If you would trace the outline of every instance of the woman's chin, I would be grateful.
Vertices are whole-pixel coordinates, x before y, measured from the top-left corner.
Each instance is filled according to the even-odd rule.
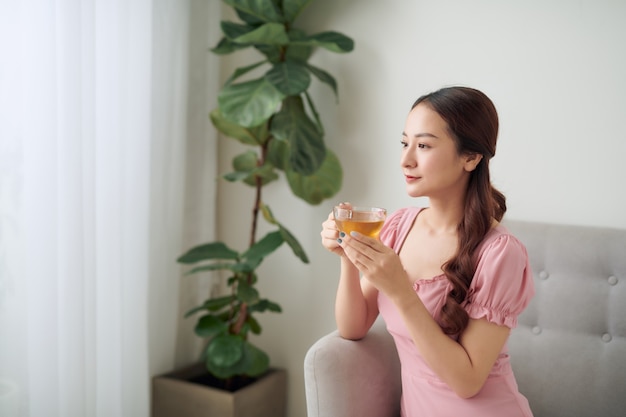
[[[425,197],[424,193],[417,190],[413,187],[407,186],[406,193],[407,191],[408,196],[415,198],[420,197]]]

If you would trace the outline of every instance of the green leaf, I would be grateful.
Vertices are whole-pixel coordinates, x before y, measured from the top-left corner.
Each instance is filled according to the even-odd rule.
[[[214,53],[218,55],[224,55],[229,54],[238,50],[244,49],[249,47],[249,45],[236,44],[227,38],[223,37],[216,46],[209,50]]]
[[[187,311],[184,315],[185,318],[187,318],[196,313],[200,311],[203,311],[207,309],[203,306],[205,305],[199,305],[201,306],[197,306]]]
[[[249,177],[250,177],[250,172],[232,172],[230,173],[224,174],[222,177],[226,180],[232,182],[242,181]]]
[[[298,43],[307,38],[306,32],[292,27],[288,32],[290,43],[286,48],[285,57],[285,61],[293,61],[305,63],[309,60],[314,50],[314,46],[305,42],[306,43]]]
[[[311,80],[309,72],[305,66],[296,62],[285,61],[276,64],[265,74],[265,78],[279,91],[286,96],[292,96],[297,95],[308,88]]]
[[[231,304],[235,299],[235,295],[228,295],[226,296],[218,297],[207,300],[203,305],[203,307],[210,311],[217,311]]]
[[[234,283],[238,281],[238,280],[237,276],[232,276],[227,279],[227,284],[228,286],[232,286]]]
[[[239,11],[240,11],[253,18],[257,21],[266,22],[283,22],[283,17],[273,1],[263,0],[224,0],[225,3]]]
[[[262,78],[241,83],[229,85],[223,88],[218,95],[218,103],[224,117],[231,122],[244,127],[253,127],[258,126],[272,116],[280,104],[284,96],[264,78]]]
[[[317,205],[322,201],[335,195],[341,187],[343,174],[339,160],[333,152],[328,149],[327,156],[322,165],[318,171],[311,175],[305,176],[291,170],[286,170],[286,176],[291,189],[294,194],[310,204]]]
[[[255,285],[258,281],[258,276],[256,275],[257,274],[253,272],[251,273],[245,273],[246,279],[250,284],[251,285]]]
[[[243,127],[231,122],[222,116],[219,108],[215,108],[210,114],[211,121],[217,130],[229,137],[233,138],[246,145],[252,145],[257,146],[263,144],[267,139],[269,135],[268,124],[264,123],[256,127],[249,128]]]
[[[227,331],[227,325],[216,317],[212,315],[205,315],[199,319],[195,327],[194,331],[199,337],[206,338],[212,337],[218,334],[223,333]]]
[[[269,233],[260,240],[253,245],[242,255],[244,259],[255,260],[262,259],[277,249],[284,241],[283,237],[280,231],[274,231]]]
[[[306,41],[331,51],[339,53],[344,53],[352,51],[354,47],[354,41],[350,38],[340,33],[333,31],[328,31],[312,35],[306,38]]]
[[[308,91],[303,93],[307,101],[307,103],[310,109],[314,116],[318,130],[319,131],[321,136],[324,136],[324,130],[319,115],[313,102]]]
[[[281,61],[283,57],[282,52],[284,46],[274,45],[266,45],[258,44],[253,47],[266,57],[267,61],[273,64]]]
[[[268,205],[262,204],[260,208],[265,220],[271,224],[278,225],[280,233],[284,240],[291,248],[295,255],[299,258],[305,263],[309,263],[308,258],[304,250],[295,237],[290,231],[277,221]]]
[[[244,262],[236,263],[238,264],[233,265],[232,271],[236,273],[247,273],[252,272],[258,267],[262,260],[261,259],[255,260],[248,260]]]
[[[233,42],[243,44],[254,44],[277,45],[285,45],[289,43],[289,38],[282,23],[265,23],[265,24],[246,33],[231,39]]]
[[[257,168],[258,160],[258,154],[252,150],[248,150],[234,157],[232,163],[233,169],[238,172],[249,172]]]
[[[270,63],[274,64],[286,61],[293,61],[305,64],[311,56],[314,50],[313,42],[304,41],[308,38],[306,32],[293,28],[288,30],[288,34],[290,41],[288,45],[267,45],[257,44],[253,45],[259,52],[265,56]]]
[[[242,181],[248,185],[252,186],[256,186],[256,179],[257,177],[261,179],[261,184],[264,185],[279,178],[274,170],[274,166],[268,161],[263,165],[259,167],[258,165],[257,154],[251,150],[243,153],[237,156],[233,159],[233,167],[235,171],[222,176],[229,181]]]
[[[237,263],[230,263],[216,262],[218,263],[213,263],[192,268],[191,270],[186,273],[186,275],[190,275],[202,272],[214,271],[225,270],[233,270]]]
[[[224,35],[227,39],[233,43],[244,43],[242,42],[236,42],[235,39],[245,35],[255,29],[254,27],[250,26],[227,21],[221,21],[220,26]]]
[[[268,205],[262,204],[261,204],[260,208],[264,218],[268,223],[276,225],[278,224],[278,222],[275,218],[271,210]]]
[[[262,330],[262,328],[256,319],[251,315],[249,315],[246,321],[250,329],[251,332],[255,334],[261,334]]]
[[[241,339],[241,357],[234,363],[227,366],[222,365],[222,361],[215,361],[207,349],[206,360],[207,369],[214,375],[219,378],[225,379],[237,375],[247,375],[253,377],[259,376],[266,372],[269,366],[269,358],[267,354],[250,343]]]
[[[200,261],[216,259],[231,260],[235,260],[239,258],[239,253],[231,249],[221,242],[214,242],[196,246],[187,251],[186,253],[179,257],[177,261],[180,263],[189,264],[195,263]]]
[[[312,122],[305,112],[301,97],[287,97],[283,103],[283,108],[273,117],[270,127],[270,131],[276,139],[288,141],[290,146],[290,156],[289,163],[290,169],[303,175],[308,175],[316,172],[321,165],[326,155],[326,150],[323,138],[314,122]]]
[[[309,263],[309,260],[303,248],[292,233],[284,227],[285,226],[280,225],[279,230],[285,241],[290,247],[295,255],[304,263]]]
[[[209,343],[207,347],[207,362],[209,362],[217,367],[230,367],[237,363],[243,357],[244,344],[244,340],[237,336],[229,334],[222,334],[213,338]]]
[[[237,296],[238,300],[247,304],[252,304],[256,303],[259,299],[259,293],[257,289],[250,285],[248,285],[246,281],[241,281],[237,287]]]
[[[336,97],[338,96],[337,85],[336,81],[330,74],[325,71],[321,69],[311,65],[307,65],[307,67],[315,77],[319,79],[322,82],[329,85],[332,89]]]
[[[290,148],[288,142],[281,140],[270,140],[267,150],[266,159],[268,161],[275,167],[281,170],[285,170],[289,162],[289,156]]]
[[[234,80],[268,62],[265,60],[259,62],[243,67],[241,67],[237,68],[225,83],[225,85],[230,85]]]
[[[261,375],[265,373],[269,366],[269,356],[264,352],[255,346],[249,343],[250,342],[245,342],[245,355],[247,363],[247,368],[245,373],[252,377],[256,377]]]
[[[265,22],[253,16],[239,10],[235,9],[235,11],[237,15],[242,21],[251,26],[255,27],[265,23]]]
[[[282,313],[282,308],[276,303],[270,301],[266,299],[260,299],[259,302],[253,305],[249,305],[248,310],[250,312],[257,312],[261,313],[269,310],[269,311],[278,313]]]
[[[293,22],[297,17],[304,9],[310,2],[312,0],[283,0],[283,11],[285,18],[288,22]]]
[[[263,166],[259,167],[253,171],[252,171],[250,176],[243,181],[250,186],[256,186],[256,177],[260,178],[262,186],[264,186],[269,183],[278,179],[279,178],[278,174],[274,170],[273,164],[266,162]]]

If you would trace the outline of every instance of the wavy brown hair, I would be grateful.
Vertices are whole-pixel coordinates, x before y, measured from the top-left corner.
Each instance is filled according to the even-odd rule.
[[[421,97],[413,104],[412,109],[422,102],[436,112],[446,121],[450,133],[455,143],[459,155],[470,154],[479,154],[483,156],[476,168],[471,172],[466,193],[463,218],[458,226],[458,250],[442,267],[446,276],[453,286],[441,311],[441,319],[444,332],[448,334],[458,334],[466,328],[469,317],[463,306],[477,266],[476,250],[492,226],[493,220],[500,221],[506,211],[506,200],[504,195],[492,186],[489,171],[489,161],[495,154],[499,123],[495,107],[491,100],[481,91],[466,87],[447,87]]]

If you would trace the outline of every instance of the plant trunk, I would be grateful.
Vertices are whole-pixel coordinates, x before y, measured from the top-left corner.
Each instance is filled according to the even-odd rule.
[[[256,241],[256,233],[258,222],[258,217],[262,200],[261,198],[262,194],[262,178],[256,176],[255,197],[252,213],[252,221],[250,238],[249,243],[249,247],[252,247]],[[248,315],[246,303],[241,303],[237,322],[232,326],[232,334],[238,334],[246,321]],[[265,155],[267,147],[263,145],[262,154],[257,164],[258,166],[262,166],[264,163]],[[253,273],[248,273],[248,283],[252,285]]]

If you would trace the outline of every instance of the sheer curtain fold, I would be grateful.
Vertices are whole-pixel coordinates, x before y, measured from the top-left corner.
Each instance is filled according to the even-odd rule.
[[[188,41],[189,1],[171,0],[47,0],[17,2],[0,0],[0,194],[0,416],[23,417],[149,416],[150,375],[155,372],[153,363],[174,365],[178,308],[179,273],[174,261],[182,249],[187,147]],[[166,346],[151,346],[152,332],[165,317],[172,326],[161,331],[172,339]],[[169,291],[171,298],[161,300],[162,316],[154,317],[150,295]]]

